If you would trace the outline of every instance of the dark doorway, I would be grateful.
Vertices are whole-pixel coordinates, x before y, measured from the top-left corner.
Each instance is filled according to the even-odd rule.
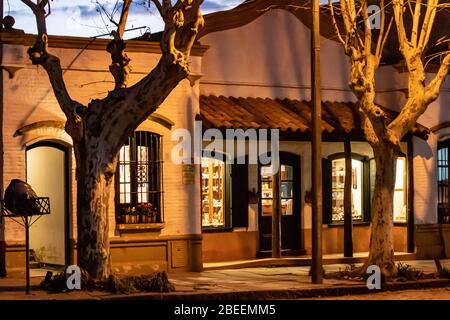
[[[281,206],[282,210],[281,221],[281,242],[283,254],[299,254],[302,248],[300,214],[300,197],[301,192],[300,187],[300,156],[285,152],[280,152],[280,163],[281,161],[280,176],[281,184],[279,197],[281,197]],[[271,251],[272,231],[272,203],[274,195],[272,193],[272,174],[269,166],[259,166],[260,193],[259,212],[259,234],[260,256],[270,255]]]

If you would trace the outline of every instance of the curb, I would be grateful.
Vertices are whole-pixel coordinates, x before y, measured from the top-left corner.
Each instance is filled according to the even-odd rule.
[[[285,300],[290,299],[300,299],[324,297],[334,297],[348,295],[353,295],[366,294],[391,291],[439,288],[446,287],[450,287],[450,279],[436,279],[431,280],[413,281],[397,283],[387,283],[384,288],[380,290],[370,290],[364,285],[340,286],[300,289],[276,290],[263,290],[241,291],[227,292],[197,293],[169,293],[165,294],[151,293],[144,293],[125,295],[116,295],[97,297],[102,300],[260,300],[281,299]]]
[[[208,265],[203,267],[203,271],[211,271],[224,270],[248,268],[263,267],[281,267],[302,266],[304,267],[312,265],[312,258],[299,258],[285,257],[283,258],[267,258],[250,261],[237,262],[232,264],[217,265],[209,266]],[[323,265],[342,264],[364,263],[367,259],[366,255],[361,257],[355,257],[347,258],[343,257],[329,258],[323,258]],[[417,260],[416,254],[412,253],[408,253],[404,254],[397,254],[394,258],[396,262],[411,261]]]

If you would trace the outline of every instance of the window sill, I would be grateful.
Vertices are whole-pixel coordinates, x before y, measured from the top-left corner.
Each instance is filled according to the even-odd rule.
[[[357,226],[355,227],[362,226],[369,226],[370,224],[370,222],[363,222],[359,221],[357,222],[353,222],[353,226]],[[407,222],[394,222],[394,226],[402,227],[406,227],[408,225]],[[344,223],[330,223],[332,224],[327,224],[328,227],[343,227],[344,225]]]
[[[369,226],[370,224],[370,222],[360,221],[354,221],[352,225],[356,227],[363,226]],[[344,223],[342,222],[337,222],[335,223],[327,224],[328,227],[344,227]]]
[[[117,224],[118,229],[123,232],[127,232],[128,231],[132,232],[139,231],[158,231],[162,230],[165,226],[165,223],[140,223],[136,224]]]
[[[210,227],[212,228],[202,228],[202,233],[212,233],[229,232],[233,232],[233,228],[231,227],[226,227],[216,228]]]

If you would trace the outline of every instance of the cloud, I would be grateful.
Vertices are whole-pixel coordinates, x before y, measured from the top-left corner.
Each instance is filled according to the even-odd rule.
[[[49,33],[60,35],[90,36],[107,33],[112,24],[108,20],[104,15],[102,17],[94,0],[55,0],[51,2],[52,8],[52,13],[47,21]],[[153,3],[149,8],[147,0],[135,0],[130,10],[128,21],[128,26],[133,27],[148,26],[154,33],[162,29],[163,25],[162,20],[157,13]],[[36,29],[33,16],[30,9],[20,1],[10,0],[8,5],[6,2],[4,6],[5,15],[10,14],[16,19],[16,23],[15,27],[31,33],[35,33]],[[205,14],[217,11],[231,9],[245,0],[205,0],[202,5],[202,9]],[[117,0],[98,0],[109,12],[112,12]],[[116,14],[117,20],[120,12],[116,10]]]
[[[236,6],[244,1],[240,0],[242,1],[222,1],[206,0],[202,5],[202,9],[206,12],[219,11],[226,10]]]

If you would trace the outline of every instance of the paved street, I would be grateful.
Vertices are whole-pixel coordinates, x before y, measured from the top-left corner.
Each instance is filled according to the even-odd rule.
[[[356,295],[348,295],[344,296],[336,297],[314,298],[313,300],[450,300],[450,288],[439,288],[435,289],[427,289],[413,290],[393,291],[377,293],[370,294]]]
[[[115,295],[104,292],[91,292],[51,293],[40,290],[37,286],[42,280],[46,270],[32,270],[32,293],[27,297],[24,293],[24,280],[23,275],[11,275],[7,278],[0,279],[0,299],[12,300],[19,299],[133,299],[285,299],[297,299],[306,297],[363,293],[363,295],[357,295],[338,297],[341,299],[450,299],[450,293],[449,289],[443,289],[385,292],[374,294],[366,294],[367,288],[363,282],[343,279],[324,279],[323,285],[312,285],[309,275],[309,266],[293,266],[289,267],[263,267],[217,270],[211,270],[198,273],[175,273],[169,274],[169,279],[175,285],[176,291],[168,294],[148,293],[139,293],[128,295]],[[427,273],[432,273],[437,271],[433,260],[426,261],[408,261],[407,263]],[[323,266],[327,273],[346,269],[349,265],[336,264]],[[450,281],[434,279],[429,281],[443,281],[447,283],[437,285],[433,282],[433,287],[450,286]],[[441,260],[442,264],[448,268],[450,267],[450,260]],[[397,290],[402,290],[406,287],[397,288]]]

